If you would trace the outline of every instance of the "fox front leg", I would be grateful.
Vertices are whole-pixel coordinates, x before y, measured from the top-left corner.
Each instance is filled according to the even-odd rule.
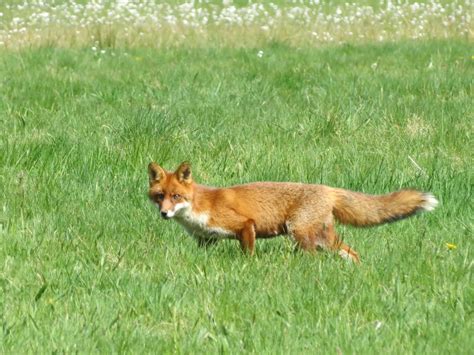
[[[249,255],[253,255],[254,251],[254,247],[256,236],[255,226],[254,221],[250,220],[245,223],[245,224],[240,234],[239,239],[242,251],[249,254]]]

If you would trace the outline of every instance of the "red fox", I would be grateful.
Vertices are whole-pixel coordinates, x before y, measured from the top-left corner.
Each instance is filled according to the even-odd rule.
[[[149,198],[159,209],[164,219],[174,218],[178,222],[198,241],[198,245],[205,246],[224,238],[237,239],[240,243],[242,250],[252,255],[254,251],[254,246],[256,238],[269,238],[285,234],[292,236],[297,246],[304,250],[314,251],[318,248],[324,248],[338,252],[341,257],[359,262],[359,255],[336,235],[334,221],[361,227],[376,225],[395,221],[411,216],[420,211],[432,211],[439,203],[431,193],[424,193],[414,190],[403,190],[385,195],[370,195],[322,185],[285,182],[257,182],[225,188],[213,188],[198,184],[193,181],[190,164],[184,161],[175,172],[166,171],[153,161],[148,167],[149,177]]]

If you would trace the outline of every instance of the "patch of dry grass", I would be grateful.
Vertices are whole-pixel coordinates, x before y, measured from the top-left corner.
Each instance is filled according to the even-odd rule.
[[[333,3],[321,5],[318,0],[288,5],[278,5],[274,3],[252,3],[242,6],[234,6],[230,0],[219,5],[202,2],[190,2],[178,5],[151,2],[139,3],[99,1],[83,4],[73,1],[54,6],[36,1],[26,1],[19,5],[0,5],[0,11],[2,23],[0,27],[0,48],[18,48],[40,46],[57,46],[66,47],[87,46],[98,49],[120,47],[165,47],[182,45],[197,46],[255,47],[273,41],[283,42],[293,46],[316,46],[327,43],[394,41],[406,39],[473,38],[472,22],[473,2],[466,0],[457,0],[449,3],[432,1],[426,3],[381,1],[363,5],[352,3],[337,4]]]

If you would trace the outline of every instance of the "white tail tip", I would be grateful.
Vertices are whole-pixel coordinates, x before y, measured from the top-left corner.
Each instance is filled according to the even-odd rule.
[[[426,211],[430,211],[434,210],[437,206],[439,202],[434,196],[433,194],[429,193],[425,193],[424,196],[425,201],[424,202],[421,207]]]

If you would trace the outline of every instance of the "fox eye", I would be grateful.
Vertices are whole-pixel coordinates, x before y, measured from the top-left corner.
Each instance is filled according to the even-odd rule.
[[[181,195],[177,194],[173,194],[173,196],[172,196],[174,200],[179,200],[181,197]]]
[[[158,193],[154,196],[159,200],[163,200],[164,198],[164,194],[162,193]]]

